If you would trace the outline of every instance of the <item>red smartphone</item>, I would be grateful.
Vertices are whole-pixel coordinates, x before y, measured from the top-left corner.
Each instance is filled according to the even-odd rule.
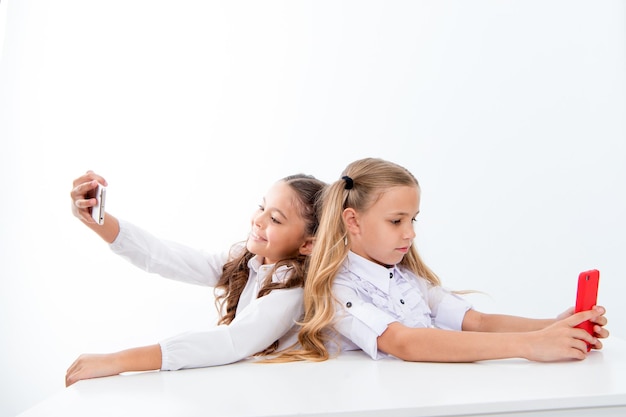
[[[583,311],[591,310],[597,304],[597,298],[599,279],[599,271],[595,269],[591,270],[585,271],[579,274],[575,310],[576,313]],[[594,324],[588,320],[576,326],[577,327],[585,330],[592,335],[594,334],[593,328]],[[588,344],[588,350],[590,350],[590,346]]]

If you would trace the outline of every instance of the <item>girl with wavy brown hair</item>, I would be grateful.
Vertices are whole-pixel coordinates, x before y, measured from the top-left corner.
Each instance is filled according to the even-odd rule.
[[[249,236],[245,242],[236,244],[225,254],[208,254],[174,242],[159,239],[132,224],[105,213],[104,223],[100,224],[92,219],[91,210],[96,203],[94,193],[99,184],[107,185],[105,179],[91,170],[74,181],[71,193],[73,214],[108,243],[113,251],[146,271],[179,281],[214,287],[220,314],[218,325],[203,331],[184,333],[151,345],[109,354],[82,354],[69,368],[66,375],[66,386],[83,379],[114,375],[127,371],[174,370],[227,364],[255,355],[265,355],[282,350],[295,342],[297,333],[296,322],[302,318],[303,306],[303,288],[305,273],[318,224],[317,209],[318,198],[326,184],[312,176],[299,174],[286,177],[273,184],[252,216]]]

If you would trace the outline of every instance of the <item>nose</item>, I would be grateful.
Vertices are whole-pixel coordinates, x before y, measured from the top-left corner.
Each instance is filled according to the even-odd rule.
[[[264,212],[258,212],[252,215],[252,224],[260,228],[262,228],[265,222],[264,217]]]
[[[416,233],[412,224],[411,224],[405,233],[406,238],[411,240],[415,238],[416,237]]]

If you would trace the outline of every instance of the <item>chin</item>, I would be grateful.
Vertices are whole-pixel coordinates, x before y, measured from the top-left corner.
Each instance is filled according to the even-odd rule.
[[[257,252],[256,248],[254,243],[249,240],[246,243],[246,249],[250,252],[256,254]]]
[[[388,265],[394,265],[398,264],[403,260],[404,256],[393,256],[395,257],[390,257]]]

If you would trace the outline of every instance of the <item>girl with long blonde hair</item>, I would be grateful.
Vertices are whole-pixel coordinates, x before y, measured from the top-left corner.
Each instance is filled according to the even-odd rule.
[[[390,356],[409,361],[460,362],[517,357],[538,361],[556,361],[570,358],[583,359],[587,354],[587,344],[596,349],[602,349],[601,338],[608,337],[603,306],[575,314],[570,308],[555,319],[536,319],[478,312],[458,294],[443,288],[438,277],[421,259],[414,244],[415,234],[413,224],[419,212],[420,188],[417,180],[407,169],[391,162],[375,158],[366,158],[349,163],[339,179],[327,187],[324,194],[320,223],[305,285],[304,316],[298,338],[299,345],[277,357],[279,361],[302,360],[324,361],[340,350],[361,349],[374,359]],[[594,335],[574,327],[587,319],[594,323]]]

